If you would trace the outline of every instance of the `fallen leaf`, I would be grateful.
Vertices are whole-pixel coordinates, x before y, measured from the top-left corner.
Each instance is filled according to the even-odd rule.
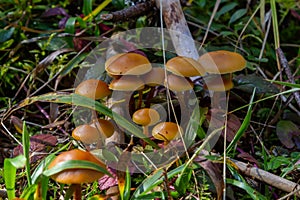
[[[282,144],[288,148],[293,148],[297,141],[297,146],[298,144],[298,140],[297,140],[300,135],[300,131],[297,125],[296,126],[293,122],[286,120],[282,120],[278,122],[276,126],[276,132],[278,137]]]

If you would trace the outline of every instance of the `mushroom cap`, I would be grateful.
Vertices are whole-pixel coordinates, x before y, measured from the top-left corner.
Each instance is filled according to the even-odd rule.
[[[79,169],[70,169],[64,170],[51,176],[51,178],[60,183],[67,184],[77,184],[94,182],[95,181],[102,177],[104,174],[98,171],[93,170],[89,169],[83,169],[77,168]],[[94,163],[104,168],[106,168],[106,166],[99,160],[90,153],[88,152],[77,149],[72,150],[68,151],[62,153],[55,158],[50,164],[48,168],[50,169],[56,165],[63,162],[71,160],[80,160],[89,161]]]
[[[132,91],[139,90],[144,88],[144,83],[141,78],[140,78],[137,76],[123,76],[119,79],[115,79],[110,82],[109,87],[111,90],[126,91]]]
[[[246,66],[246,61],[243,57],[243,56],[238,53],[228,51],[224,50],[218,50],[220,51],[215,51],[206,53],[199,57],[198,61],[204,68],[206,72],[216,74],[223,74],[230,73],[244,69]]]
[[[201,76],[205,74],[205,71],[202,65],[197,61],[192,58],[181,56],[176,56],[178,57],[174,57],[166,62],[166,69],[171,72],[179,76],[190,77],[197,76]]]
[[[167,76],[167,80],[169,89],[173,91],[180,92],[190,90],[194,89],[193,88],[193,83],[188,79],[181,76],[173,75],[175,74],[171,74]]]
[[[108,73],[112,75],[139,75],[144,74],[150,71],[152,67],[150,62],[149,61],[146,57],[140,54],[134,53],[120,53],[109,58],[105,63],[105,68]]]
[[[158,124],[152,129],[152,133],[153,137],[159,140],[167,141],[167,142],[172,140],[172,139],[176,138],[179,133],[181,130],[180,126],[173,122],[162,122]]]
[[[76,87],[75,92],[75,93],[89,98],[96,99],[101,99],[111,94],[111,92],[108,87],[108,86],[104,81],[93,79],[89,79],[82,82]]]
[[[159,67],[153,67],[152,70],[145,74],[141,76],[142,80],[144,80],[144,83],[149,86],[153,87],[155,86],[162,85],[164,84],[165,76],[165,72],[163,68]]]
[[[146,126],[150,126],[156,124],[160,119],[159,113],[154,109],[148,108],[143,108],[134,112],[132,118],[133,122],[134,122],[139,125]]]
[[[72,137],[77,140],[81,141],[87,144],[91,144],[97,141],[97,138],[101,137],[99,132],[98,129],[92,126],[87,124],[83,124],[75,128],[72,132]]]
[[[204,89],[218,92],[225,91],[227,91],[233,88],[234,85],[230,77],[229,77],[222,75],[221,78],[216,78],[213,76],[209,76],[204,78],[205,82],[204,86],[203,87]]]
[[[95,128],[96,130],[102,134],[107,138],[111,137],[113,135],[114,131],[114,126],[110,121],[103,119],[100,118],[95,121],[91,123],[91,126]]]

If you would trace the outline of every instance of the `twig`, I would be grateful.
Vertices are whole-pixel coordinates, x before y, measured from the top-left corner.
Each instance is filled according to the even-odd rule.
[[[233,162],[234,162],[241,172],[248,176],[249,176],[253,177],[270,185],[286,192],[291,192],[298,191],[294,194],[298,197],[300,197],[300,185],[291,181],[288,180],[281,177],[268,172],[258,168],[250,166],[245,163],[233,159],[229,159]]]
[[[143,2],[127,8],[107,14],[102,14],[100,17],[102,20],[116,22],[126,21],[132,18],[134,18],[142,15],[150,11],[151,9],[152,11],[155,4],[156,3],[152,0],[144,2]]]
[[[279,58],[280,63],[284,69],[287,76],[289,80],[289,82],[295,84],[295,81],[290,69],[288,62],[281,48],[280,47],[276,49],[277,54]],[[295,92],[293,93],[296,101],[298,105],[299,108],[300,106],[300,96],[299,92]]]

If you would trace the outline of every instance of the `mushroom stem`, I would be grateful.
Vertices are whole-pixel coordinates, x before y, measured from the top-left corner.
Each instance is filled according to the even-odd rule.
[[[73,184],[70,186],[71,188],[74,192],[73,191],[74,200],[81,200],[82,199],[81,194],[82,196],[81,191],[81,184]]]

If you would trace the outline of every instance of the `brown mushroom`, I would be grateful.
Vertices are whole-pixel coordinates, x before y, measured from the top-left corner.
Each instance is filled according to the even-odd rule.
[[[165,145],[169,143],[172,140],[177,137],[182,130],[180,126],[173,122],[162,122],[158,124],[152,129],[152,134],[154,138],[164,141],[164,143]]]
[[[156,124],[160,119],[159,113],[154,109],[148,108],[143,108],[134,112],[133,116],[132,117],[133,122],[134,122],[137,124],[142,126],[143,128],[144,135],[148,137],[149,135],[148,130],[148,126],[150,126]]]
[[[205,73],[204,69],[200,63],[192,58],[190,58],[182,56],[177,56],[167,61],[166,65],[166,69],[176,75],[186,77],[201,76],[205,74]]]
[[[218,50],[220,51],[215,51],[206,53],[199,57],[198,62],[204,67],[205,71],[211,74],[221,74],[221,79],[217,78],[214,79],[216,80],[223,81],[225,85],[224,86],[225,91],[230,89],[234,86],[231,80],[231,73],[242,70],[246,67],[246,61],[243,57],[243,56],[237,53],[224,50]],[[212,77],[211,79],[209,74],[208,78],[205,78],[205,82],[206,88],[217,91],[217,89],[220,91],[224,91],[224,90],[220,88],[216,88],[217,84],[214,83],[218,81],[209,81],[213,79]],[[225,74],[229,74],[230,78],[226,77],[225,76],[224,78]],[[212,83],[212,86],[208,85]]]
[[[203,67],[206,73],[207,72],[213,74],[223,74],[232,73],[244,69],[246,65],[246,61],[243,57],[243,56],[237,53],[224,50],[218,50],[220,51],[215,51],[206,53],[199,57],[198,61]]]
[[[75,92],[75,93],[89,98],[96,99],[101,99],[111,94],[111,92],[108,87],[108,86],[104,81],[93,79],[89,79],[82,82],[76,87]]]
[[[146,57],[140,54],[134,53],[120,53],[109,58],[105,63],[105,68],[108,73],[112,75],[139,75],[144,74],[150,71],[152,67],[150,62],[149,61]]]
[[[233,86],[234,86],[230,76],[228,75],[222,75],[220,79],[220,77],[215,77],[215,75],[211,75],[204,78],[205,82],[203,88],[207,90],[219,92],[223,91],[227,91],[233,88]]]
[[[71,186],[74,190],[74,199],[77,200],[81,200],[81,184],[84,183],[90,183],[95,181],[102,177],[104,174],[101,172],[95,170],[82,168],[77,168],[79,169],[67,169],[57,173],[51,176],[52,179],[60,183],[67,184],[71,184]],[[68,161],[73,160],[77,160],[88,161],[98,165],[101,167],[105,169],[106,167],[103,163],[91,154],[91,153],[76,149],[68,151],[62,153],[55,158],[49,165],[48,169],[50,169],[59,164]]]

